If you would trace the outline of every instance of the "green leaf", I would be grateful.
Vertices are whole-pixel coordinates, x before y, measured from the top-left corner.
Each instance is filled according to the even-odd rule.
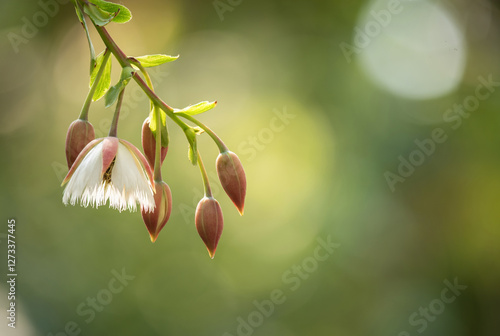
[[[148,55],[137,57],[134,58],[139,61],[143,67],[147,68],[156,66],[169,62],[177,60],[179,56],[173,56],[158,54],[154,55]]]
[[[84,11],[92,20],[96,25],[100,26],[104,26],[106,25],[113,20],[113,18],[119,13],[115,12],[109,12],[102,9],[93,3],[87,2],[84,6]]]
[[[83,14],[81,11],[79,6],[75,3],[74,6],[75,4],[75,9],[77,16],[82,24],[84,23],[84,19]]]
[[[103,65],[102,64],[104,57],[105,50],[99,54],[96,59],[96,63],[95,66],[92,71],[90,76],[90,80],[89,87],[93,87],[92,86],[94,82],[101,65]]]
[[[118,87],[117,85],[113,86],[109,89],[105,95],[105,107],[107,108],[113,105],[116,101],[122,89],[122,86]]]
[[[199,114],[207,111],[213,108],[217,105],[217,101],[212,102],[204,101],[193,105],[191,105],[185,108],[181,109],[174,109],[174,113],[182,113],[191,116]]]
[[[197,144],[196,133],[193,128],[188,128],[184,130],[186,136],[189,143],[189,146],[188,157],[190,161],[193,165],[197,165]]]
[[[111,87],[107,92],[105,96],[105,107],[107,108],[114,104],[116,101],[120,93],[126,86],[130,81],[134,73],[134,69],[131,67],[123,67],[120,79],[117,84]]]
[[[196,156],[192,146],[189,146],[188,151],[188,158],[193,165],[196,165],[197,163],[197,154]]]
[[[96,60],[96,64],[91,74],[90,81],[90,88],[94,84],[97,74],[102,66],[105,66],[104,71],[101,76],[99,83],[93,96],[93,101],[96,101],[103,97],[108,90],[110,86],[111,82],[111,59],[108,55],[107,60],[105,65],[102,64],[104,59],[105,51],[98,55]]]
[[[118,13],[112,20],[113,22],[120,23],[125,23],[131,20],[132,16],[131,11],[126,7],[122,5],[102,0],[93,0],[91,1],[103,10],[112,13]]]
[[[135,71],[132,67],[128,66],[123,68],[122,69],[121,77],[120,79],[121,81],[130,80],[130,79],[133,75]]]
[[[166,124],[167,115],[164,111],[158,108],[155,108],[151,113],[150,116],[150,128],[156,140],[157,121],[156,116],[157,116],[156,109],[158,109],[159,115],[160,113],[161,125],[161,146],[164,147],[168,147],[169,141],[168,130]]]
[[[200,135],[204,133],[205,132],[201,127],[195,126],[197,127],[193,127],[194,132],[198,135]]]
[[[89,46],[90,56],[90,72],[92,73],[93,70],[96,65],[96,59],[95,52],[90,36],[88,28],[81,9],[80,5],[75,2],[75,10],[78,17],[85,31]]]

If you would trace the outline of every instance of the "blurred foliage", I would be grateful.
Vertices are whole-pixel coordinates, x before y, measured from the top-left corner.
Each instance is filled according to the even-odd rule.
[[[239,154],[247,173],[248,191],[245,215],[241,218],[216,182],[213,189],[223,208],[226,223],[215,260],[210,260],[194,225],[194,209],[203,192],[199,171],[187,161],[187,144],[181,131],[171,127],[171,146],[162,174],[172,190],[174,205],[172,216],[155,244],[151,243],[139,213],[121,213],[112,210],[63,206],[60,183],[66,173],[64,147],[66,129],[77,116],[88,90],[88,44],[71,4],[58,5],[53,15],[15,53],[7,34],[19,34],[26,20],[30,21],[42,10],[39,2],[20,0],[0,3],[1,114],[0,129],[1,233],[7,233],[7,218],[17,219],[18,295],[18,329],[14,333],[2,321],[1,335],[47,335],[62,332],[69,321],[76,322],[84,335],[238,335],[238,327],[257,309],[254,303],[269,300],[274,289],[282,290],[287,299],[247,335],[349,335],[416,335],[418,328],[409,324],[409,316],[439,297],[446,278],[469,287],[426,328],[424,335],[498,335],[500,306],[500,218],[499,93],[495,91],[454,131],[442,118],[445,111],[475,92],[479,76],[500,81],[500,33],[498,8],[487,1],[435,1],[453,17],[464,39],[465,69],[454,90],[433,99],[413,100],[387,92],[369,77],[357,56],[348,64],[339,46],[341,42],[353,43],[353,32],[368,1],[243,1],[219,17],[212,1],[122,1],[133,13],[133,21],[123,25],[111,23],[108,30],[128,56],[162,53],[181,57],[151,73],[159,94],[169,105],[180,108],[205,100],[218,101],[217,108],[199,117],[221,136],[232,150]],[[445,128],[448,138],[392,192],[383,174],[397,171],[401,156],[407,159],[418,148],[414,141],[428,139],[435,128]],[[148,101],[133,83],[127,94],[118,133],[139,147],[141,124],[149,114]],[[135,278],[87,323],[76,307],[108,287],[113,271],[123,270]],[[341,246],[302,280],[294,292],[282,276],[314,255],[318,238],[326,240],[328,236]],[[100,102],[93,105],[89,116],[98,136],[106,136],[113,113]],[[214,181],[216,146],[203,134],[199,146]],[[0,307],[7,309],[6,286],[4,281],[0,287]],[[6,240],[1,237],[0,259],[6,261]],[[94,31],[90,29],[98,53],[104,48]],[[118,63],[113,64],[113,84],[119,78]],[[417,32],[428,24],[425,20],[410,27]],[[382,59],[392,59],[389,48]]]

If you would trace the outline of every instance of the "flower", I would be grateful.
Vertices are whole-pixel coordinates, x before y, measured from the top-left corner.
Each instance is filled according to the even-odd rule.
[[[216,161],[217,173],[222,186],[226,193],[233,202],[241,215],[243,215],[246,190],[246,176],[241,162],[236,154],[230,151],[226,151],[219,154],[219,155]]]
[[[91,205],[96,208],[109,202],[109,206],[120,211],[126,210],[135,211],[137,201],[143,211],[153,211],[155,203],[152,187],[153,183],[151,169],[145,158],[135,146],[125,140],[114,137],[107,137],[94,140],[83,149],[75,161],[62,184],[67,184],[63,196],[63,203],[74,205],[78,202],[85,207]]]
[[[203,197],[198,204],[195,215],[195,224],[199,234],[206,246],[210,256],[213,260],[216,250],[223,228],[223,214],[220,205],[217,200],[211,197]]]
[[[91,123],[86,120],[78,119],[73,122],[68,129],[66,140],[66,154],[68,169],[72,166],[79,154],[88,143],[95,139],[95,134],[94,129]]]
[[[152,242],[155,242],[160,232],[167,222],[170,216],[172,209],[172,198],[171,191],[169,187],[165,182],[161,181],[159,182],[155,181],[155,197],[154,195],[155,205],[156,205],[154,211],[150,212],[142,211],[142,216],[148,230]]]
[[[145,155],[151,167],[154,167],[155,162],[156,150],[156,140],[154,135],[150,128],[150,116],[144,120],[142,131],[142,144]],[[162,145],[161,150],[161,164],[164,161],[168,151],[168,147],[163,147]]]

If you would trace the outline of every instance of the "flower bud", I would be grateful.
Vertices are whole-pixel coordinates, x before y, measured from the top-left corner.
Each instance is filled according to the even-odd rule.
[[[95,139],[94,129],[91,123],[86,120],[77,119],[70,126],[67,133],[66,142],[66,157],[69,170],[73,164],[80,153],[85,146],[93,140]]]
[[[223,228],[223,214],[220,205],[217,200],[211,197],[204,197],[198,204],[195,215],[195,222],[197,230],[199,234],[206,246],[210,256],[213,260],[216,250]]]
[[[172,208],[172,198],[171,191],[168,185],[164,181],[159,182],[155,181],[155,195],[154,193],[155,206],[154,210],[150,212],[144,209],[141,210],[142,216],[148,230],[152,242],[155,242],[160,232],[163,228],[167,222],[170,216]]]
[[[227,151],[220,154],[219,155],[216,162],[217,171],[222,187],[233,202],[237,208],[241,215],[243,215],[244,209],[244,204],[246,192],[246,176],[241,162],[236,154],[230,151]]]
[[[142,144],[145,155],[151,167],[154,167],[155,163],[156,147],[156,140],[150,128],[150,119],[149,117],[144,120],[142,131]],[[168,147],[161,147],[161,163],[163,163],[168,151]]]

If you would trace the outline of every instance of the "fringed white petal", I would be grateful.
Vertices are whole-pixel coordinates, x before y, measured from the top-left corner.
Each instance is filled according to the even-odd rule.
[[[101,142],[89,151],[89,152],[83,159],[66,186],[63,196],[63,203],[67,205],[68,203],[74,205],[79,201],[82,206],[87,207],[90,203],[94,206],[94,198],[98,188],[102,181],[101,173],[102,169],[102,142]]]
[[[115,208],[121,211],[127,208],[136,211],[136,201],[140,204],[142,209],[148,212],[152,211],[155,207],[154,197],[152,187],[149,182],[148,178],[138,160],[121,142],[118,147],[118,151],[116,156],[116,160],[111,177],[112,184],[115,190],[110,198],[110,206]]]
[[[97,208],[105,204],[109,198],[111,207],[121,211],[126,210],[137,211],[137,201],[146,212],[153,211],[155,205],[153,191],[148,178],[137,158],[123,145],[119,143],[114,165],[111,169],[111,182],[103,180],[102,171],[102,141],[92,149],[84,158],[76,170],[66,186],[63,196],[63,203],[74,205],[78,202],[85,207],[89,205]]]

